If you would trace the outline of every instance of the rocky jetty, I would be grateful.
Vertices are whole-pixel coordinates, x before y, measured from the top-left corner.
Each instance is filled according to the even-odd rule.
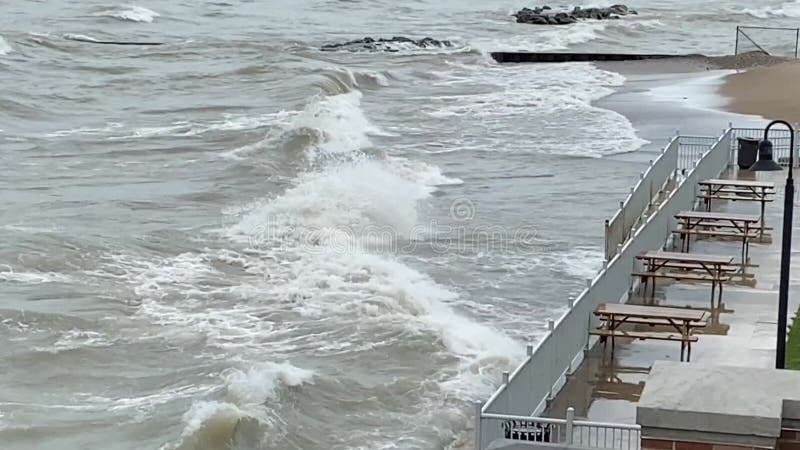
[[[608,7],[598,8],[582,8],[578,6],[571,10],[567,9],[554,9],[548,6],[537,7],[532,9],[528,8],[524,8],[513,15],[518,23],[523,23],[539,25],[565,25],[574,23],[584,20],[596,20],[619,19],[624,16],[638,13],[624,5],[619,4]]]
[[[413,48],[418,48],[422,49],[431,48],[444,48],[453,47],[452,42],[445,40],[438,40],[428,37],[417,40],[400,36],[401,37],[384,38],[376,39],[369,37],[342,43],[328,44],[322,46],[320,50],[327,51],[374,51],[397,52],[404,49]]]

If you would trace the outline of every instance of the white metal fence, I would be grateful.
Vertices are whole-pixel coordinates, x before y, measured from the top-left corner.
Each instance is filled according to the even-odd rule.
[[[696,199],[698,181],[718,176],[730,163],[730,151],[733,132],[729,129],[720,137],[716,139],[700,160],[694,163],[686,175],[669,194],[665,201],[637,227],[632,232],[632,237],[622,245],[617,253],[610,261],[606,261],[596,277],[587,281],[587,288],[573,301],[567,300],[568,308],[557,321],[548,321],[548,331],[536,347],[528,346],[528,356],[512,374],[504,373],[502,385],[481,408],[476,419],[476,447],[480,450],[486,449],[491,442],[505,435],[499,421],[501,416],[511,415],[530,420],[545,409],[547,400],[555,395],[566,382],[566,376],[574,371],[583,360],[584,351],[596,342],[596,337],[589,338],[588,329],[598,324],[593,312],[598,304],[623,301],[634,287],[634,279],[631,275],[637,268],[636,255],[642,251],[663,248],[670,239],[671,231],[677,226],[674,215],[681,210],[692,209]]]
[[[705,153],[710,150],[711,146],[717,141],[717,136],[692,136],[680,135],[678,138],[679,144],[677,169],[684,173],[694,167],[695,163],[700,160]]]
[[[655,160],[651,161],[646,171],[641,173],[638,181],[624,201],[620,202],[620,207],[614,216],[605,222],[605,259],[610,259],[616,254],[619,245],[625,242],[630,236],[631,231],[652,206],[654,201],[662,190],[674,172],[677,166],[679,149],[679,140],[677,136],[672,139]]]
[[[620,207],[611,219],[605,222],[605,259],[610,260],[616,255],[621,245],[630,238],[633,229],[641,224],[653,207],[653,203],[664,190],[676,170],[683,174],[691,170],[694,166],[717,141],[718,137],[708,136],[676,135],[662,151],[658,158],[650,163],[648,169],[640,174],[640,179],[630,191],[625,200],[620,203]],[[788,159],[789,135],[788,130],[776,130],[770,134],[775,150],[775,159]],[[731,147],[731,164],[736,163],[736,137],[750,137],[759,132],[763,134],[761,129],[731,128],[733,133]]]
[[[574,420],[574,408],[569,408],[565,419],[496,414],[483,414],[483,420],[491,426],[484,428],[477,428],[476,441],[490,443],[500,439],[506,439],[562,446],[566,448],[591,448],[615,450],[636,450],[640,449],[641,431],[641,426],[633,424],[614,424],[598,422]]]

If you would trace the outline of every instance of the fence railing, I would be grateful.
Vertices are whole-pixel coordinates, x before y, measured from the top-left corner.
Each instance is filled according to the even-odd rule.
[[[685,172],[693,168],[695,163],[700,160],[705,153],[709,151],[718,138],[714,136],[693,136],[679,135],[677,138],[679,143],[678,148],[678,156],[677,169]]]
[[[476,413],[476,448],[483,450],[493,441],[505,436],[499,417],[509,415],[531,420],[545,409],[548,399],[553,398],[566,382],[566,377],[579,367],[586,351],[597,341],[596,337],[590,337],[587,330],[599,324],[592,313],[598,304],[624,301],[635,286],[631,274],[639,269],[635,256],[642,251],[665,247],[671,238],[671,232],[677,225],[674,215],[681,210],[691,209],[696,201],[697,181],[718,176],[730,163],[730,151],[733,132],[729,129],[715,141],[667,196],[632,234],[610,261],[606,260],[595,278],[587,280],[587,286],[575,300],[567,299],[567,309],[557,321],[548,320],[546,334],[535,347],[529,345],[526,359],[511,374],[504,372],[501,386]]]
[[[798,57],[798,50],[800,46],[800,28],[768,27],[744,26],[737,26],[734,54],[737,55],[750,52],[760,52],[768,55],[777,56],[789,56]]]
[[[790,130],[782,128],[772,128],[769,133],[769,139],[773,144],[773,159],[777,162],[783,165],[788,165],[790,150]],[[737,150],[738,144],[737,138],[750,138],[759,140],[763,139],[764,132],[764,128],[732,128],[733,132],[731,146],[731,160],[732,164],[738,163],[738,154]],[[800,142],[800,131],[795,131],[795,143]],[[795,148],[794,161],[798,162],[798,152]]]
[[[643,216],[652,208],[654,200],[658,197],[674,172],[677,166],[678,156],[678,138],[676,135],[662,150],[656,159],[651,161],[646,171],[640,173],[640,177],[635,186],[633,186],[624,201],[620,202],[620,207],[612,218],[605,222],[605,259],[609,260],[617,253],[619,246],[625,242],[630,236],[632,229],[641,221]]]
[[[491,435],[481,436],[482,428],[476,428],[476,441],[494,442],[498,439],[506,439],[540,443],[566,447],[607,449],[620,450],[636,450],[640,449],[641,431],[641,426],[633,424],[614,424],[598,422],[575,420],[573,408],[568,408],[566,418],[562,419],[496,414],[484,414],[483,417],[490,426],[486,431],[491,431]]]

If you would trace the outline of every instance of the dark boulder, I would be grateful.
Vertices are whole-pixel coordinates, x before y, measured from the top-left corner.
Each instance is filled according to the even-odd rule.
[[[324,51],[349,51],[353,52],[366,51],[371,51],[398,52],[404,47],[414,47],[422,49],[435,48],[446,48],[453,47],[452,42],[445,40],[439,40],[429,37],[427,37],[417,40],[401,36],[397,36],[390,38],[382,38],[376,39],[369,37],[342,43],[326,44],[320,48]]]
[[[637,12],[628,8],[626,5],[616,4],[606,8],[581,8],[579,5],[570,10],[564,8],[556,10],[548,6],[536,7],[532,9],[525,7],[513,15],[518,23],[523,23],[539,25],[563,25],[575,23],[581,20],[600,20],[619,19],[623,16],[637,14]]]

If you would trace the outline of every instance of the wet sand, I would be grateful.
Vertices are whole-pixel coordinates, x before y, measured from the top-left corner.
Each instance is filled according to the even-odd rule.
[[[767,67],[755,68],[726,77],[720,91],[722,95],[729,99],[725,109],[735,113],[757,115],[770,119],[782,119],[794,124],[800,122],[800,66],[797,60]]]
[[[619,73],[626,77],[624,85],[616,92],[595,102],[596,106],[615,111],[627,117],[637,131],[638,136],[651,142],[639,151],[618,158],[652,158],[678,131],[685,135],[704,135],[717,136],[730,124],[736,127],[763,127],[766,123],[761,117],[731,111],[726,107],[728,100],[719,91],[726,79],[732,72],[704,64],[705,60],[685,58],[677,60],[629,62],[597,64],[600,68]]]

